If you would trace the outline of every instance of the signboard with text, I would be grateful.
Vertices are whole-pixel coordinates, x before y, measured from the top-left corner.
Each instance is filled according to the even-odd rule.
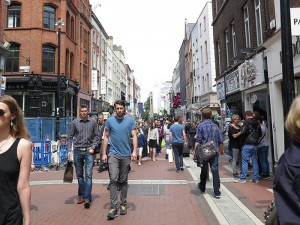
[[[92,70],[91,83],[91,90],[93,91],[97,91],[98,90],[97,79],[97,70]]]
[[[300,36],[300,8],[291,8],[290,10],[291,26],[291,32],[292,36]]]
[[[217,99],[220,100],[224,100],[225,98],[225,87],[224,78],[217,80]]]
[[[104,95],[105,93],[106,95],[106,87],[107,83],[106,85],[107,79],[107,78],[103,76],[101,78],[101,85],[100,94]]]
[[[238,70],[236,70],[226,76],[225,77],[225,85],[226,95],[230,94],[234,92],[239,91],[239,75]]]

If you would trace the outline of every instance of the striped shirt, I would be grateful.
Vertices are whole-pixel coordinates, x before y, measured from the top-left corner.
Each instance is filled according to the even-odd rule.
[[[71,149],[72,140],[73,140],[74,148],[82,148],[95,149],[96,146],[100,139],[99,136],[99,129],[96,120],[89,118],[85,120],[84,120],[80,118],[76,118],[71,122],[71,126],[68,137],[68,149]]]

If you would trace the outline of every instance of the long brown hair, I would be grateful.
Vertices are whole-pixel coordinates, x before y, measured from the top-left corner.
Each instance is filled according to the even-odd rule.
[[[0,101],[8,106],[9,110],[14,117],[14,118],[12,121],[13,125],[10,130],[10,133],[14,138],[18,137],[22,138],[29,139],[29,134],[24,121],[23,114],[18,104],[14,98],[8,95],[2,95],[4,96],[0,96]]]

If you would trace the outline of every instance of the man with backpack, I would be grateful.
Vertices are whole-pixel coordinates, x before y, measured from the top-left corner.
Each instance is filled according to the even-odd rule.
[[[251,182],[256,183],[260,182],[259,181],[259,173],[258,164],[255,152],[260,137],[261,137],[262,133],[260,125],[258,121],[258,120],[253,117],[253,113],[251,111],[247,111],[243,114],[245,119],[241,127],[241,132],[240,130],[241,135],[242,153],[242,170],[239,179],[236,179],[235,182],[244,183],[246,182],[246,180],[248,169],[248,163],[251,158],[252,161],[252,165],[253,169],[252,178]]]

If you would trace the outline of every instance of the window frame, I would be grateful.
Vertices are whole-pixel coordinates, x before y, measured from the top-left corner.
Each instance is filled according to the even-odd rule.
[[[15,28],[20,27],[21,23],[21,4],[13,3],[7,7],[7,28]],[[11,26],[10,23],[11,19],[13,20]]]
[[[251,47],[251,38],[250,40],[251,36],[250,31],[249,16],[249,13],[248,6],[245,6],[243,9],[244,20],[245,34],[245,46],[249,48]]]
[[[56,29],[56,25],[55,27],[56,21],[56,7],[55,7],[51,5],[44,5],[44,9],[43,14],[44,12],[43,23],[43,28],[54,30]],[[51,12],[51,10],[47,10],[47,8],[49,9],[53,9],[54,11],[55,12]],[[54,15],[54,18],[51,18],[51,15]],[[47,24],[44,22],[48,22]],[[48,28],[47,26],[48,24]]]
[[[55,47],[52,45],[46,44],[42,46],[42,72],[45,73],[56,73],[55,66],[56,68],[56,47]],[[47,53],[49,56],[50,54],[54,57],[49,57],[45,58],[45,55],[43,55]],[[48,48],[48,51],[45,52],[44,49],[47,48]],[[51,53],[50,49],[54,50]],[[46,71],[45,69],[46,67]]]
[[[20,58],[20,49],[21,45],[17,43],[11,43],[10,50],[11,53],[6,57],[5,70],[6,72],[10,73],[19,72]],[[9,66],[11,67],[9,71],[8,69],[8,65]]]
[[[260,0],[254,0],[255,14],[256,31],[257,42],[257,46],[260,46],[263,42],[262,26],[261,17]],[[259,4],[256,4],[257,3]]]

